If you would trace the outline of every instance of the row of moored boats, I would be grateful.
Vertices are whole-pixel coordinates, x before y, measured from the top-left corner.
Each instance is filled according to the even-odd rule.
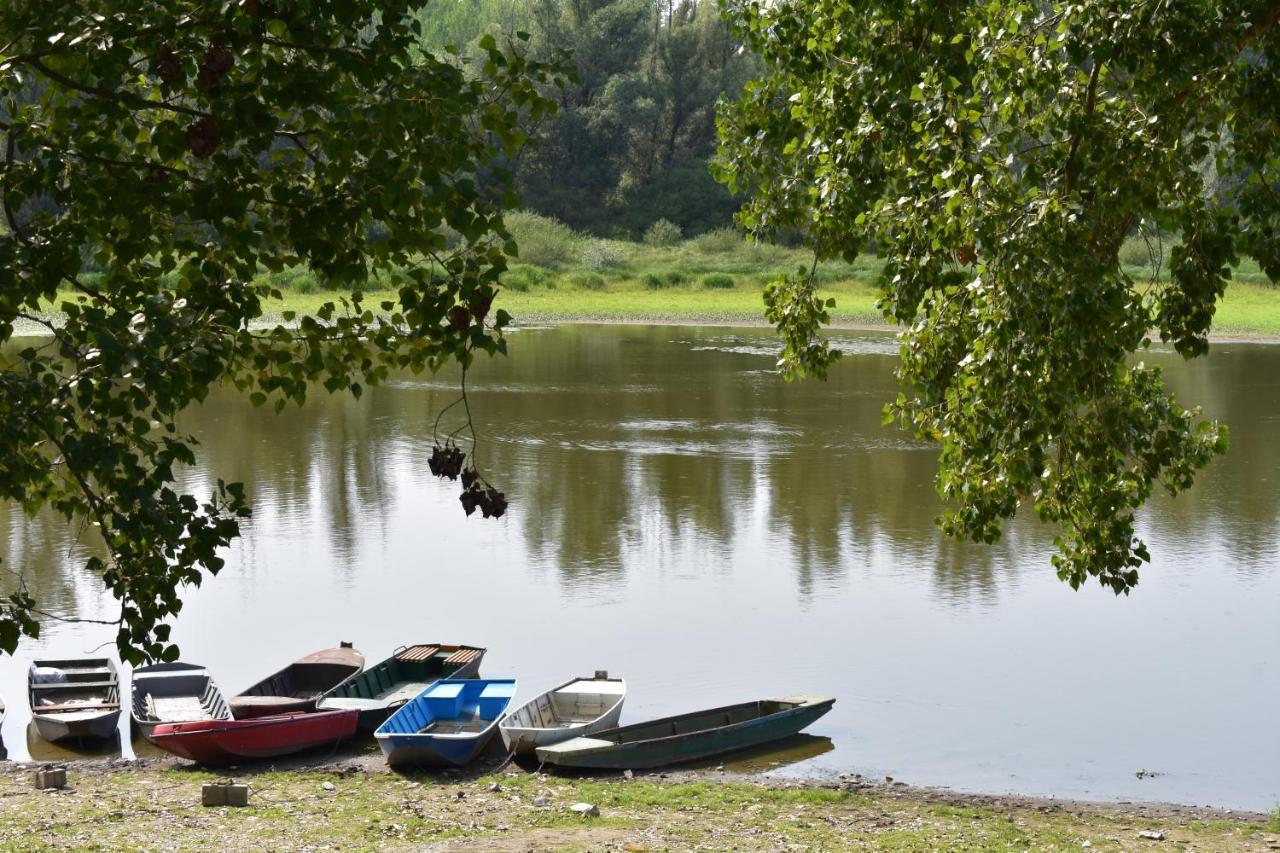
[[[281,756],[350,739],[360,731],[372,731],[392,767],[463,765],[475,758],[498,732],[508,751],[557,766],[591,768],[649,768],[709,757],[795,735],[830,709],[834,699],[805,695],[749,702],[618,727],[627,684],[602,672],[569,680],[514,708],[516,680],[479,678],[485,648],[464,645],[424,644],[401,647],[380,663],[365,669],[363,655],[346,644],[308,654],[227,700],[205,667],[178,661],[134,668],[129,692],[132,721],[143,736],[162,750],[209,766]],[[29,699],[33,721],[40,736],[51,741],[114,737],[122,714],[120,674],[110,658],[35,661],[29,672]]]

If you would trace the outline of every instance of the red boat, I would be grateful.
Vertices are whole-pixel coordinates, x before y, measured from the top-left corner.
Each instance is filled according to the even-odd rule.
[[[278,757],[321,745],[336,743],[353,735],[357,730],[359,712],[356,708],[331,711],[299,712],[257,717],[244,720],[206,720],[156,725],[152,733],[152,743],[173,754],[207,765],[222,765],[244,760]]]

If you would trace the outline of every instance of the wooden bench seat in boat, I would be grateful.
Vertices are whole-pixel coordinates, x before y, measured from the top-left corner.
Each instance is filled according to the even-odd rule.
[[[33,691],[54,691],[58,690],[71,691],[90,690],[99,688],[118,687],[118,681],[68,681],[64,682],[33,683],[28,686]]]
[[[39,705],[33,708],[33,713],[39,714],[58,713],[77,711],[86,711],[115,710],[120,708],[120,704],[116,702],[88,702],[84,703],[75,703],[52,705]]]

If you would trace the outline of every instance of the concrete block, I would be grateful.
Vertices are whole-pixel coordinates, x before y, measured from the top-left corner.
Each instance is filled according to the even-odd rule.
[[[246,807],[249,802],[249,788],[248,784],[225,781],[205,783],[202,788],[202,805],[206,807],[228,806],[237,807]]]
[[[207,807],[222,806],[226,805],[226,788],[221,782],[214,782],[212,783],[205,783],[202,788],[202,806]]]
[[[67,778],[65,768],[59,767],[48,767],[37,770],[33,775],[33,783],[35,788],[41,790],[62,788],[66,786]]]
[[[236,807],[246,807],[249,803],[249,785],[241,783],[230,783],[225,786],[226,805]]]

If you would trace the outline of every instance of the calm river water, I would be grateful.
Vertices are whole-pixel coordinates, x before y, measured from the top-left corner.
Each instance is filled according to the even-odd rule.
[[[426,465],[434,413],[456,393],[447,377],[404,378],[354,399],[322,396],[278,418],[226,391],[188,414],[185,425],[204,441],[200,467],[186,484],[204,495],[211,477],[244,480],[257,513],[220,577],[193,591],[173,633],[187,659],[207,664],[230,693],[308,650],[352,639],[372,663],[403,643],[445,639],[489,646],[485,675],[517,675],[524,698],[573,675],[605,667],[630,681],[624,721],[803,690],[838,697],[835,708],[797,749],[758,762],[777,773],[804,775],[849,772],[966,790],[1169,801],[1269,810],[1280,797],[1280,347],[1225,343],[1194,364],[1156,352],[1181,400],[1199,403],[1231,425],[1232,447],[1186,496],[1155,499],[1140,523],[1155,559],[1133,596],[1118,598],[1094,585],[1073,593],[1049,566],[1052,531],[1020,518],[994,548],[955,544],[935,532],[934,450],[879,422],[882,404],[894,395],[895,345],[886,333],[840,333],[847,356],[825,383],[784,384],[771,371],[776,343],[767,329],[563,325],[513,334],[510,358],[483,362],[471,378],[483,469],[512,499],[510,515],[497,522],[462,516],[455,485],[431,478]],[[110,617],[111,603],[79,568],[86,553],[65,524],[0,507],[0,552],[52,609]],[[11,758],[28,755],[23,677],[31,656],[77,656],[113,638],[102,626],[48,624],[43,638],[0,662],[0,694],[10,705],[2,736]]]

